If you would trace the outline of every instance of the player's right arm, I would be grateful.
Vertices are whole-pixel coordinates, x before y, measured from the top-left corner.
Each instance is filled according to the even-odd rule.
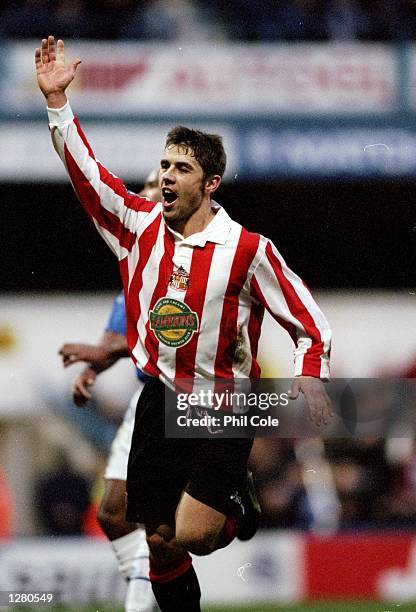
[[[35,50],[35,61],[38,84],[47,102],[50,128],[54,146],[66,168],[78,197],[87,213],[92,219],[100,233],[120,260],[124,258],[136,242],[136,235],[141,224],[154,208],[155,204],[128,191],[122,181],[107,170],[96,158],[82,131],[79,123],[72,113],[65,92],[75,76],[80,60],[76,60],[66,66],[64,44],[62,40],[58,40],[56,46],[53,35],[43,40],[41,47]]]

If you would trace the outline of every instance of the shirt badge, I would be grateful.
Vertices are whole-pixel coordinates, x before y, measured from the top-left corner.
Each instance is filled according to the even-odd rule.
[[[187,304],[176,299],[164,297],[159,299],[149,313],[150,328],[155,334],[159,341],[167,346],[176,348],[187,344],[191,339],[194,333],[198,331],[199,322],[197,313],[191,310]]]
[[[177,290],[181,291],[185,291],[189,288],[190,278],[189,273],[181,266],[177,267],[179,268],[175,268],[169,279],[169,286]]]

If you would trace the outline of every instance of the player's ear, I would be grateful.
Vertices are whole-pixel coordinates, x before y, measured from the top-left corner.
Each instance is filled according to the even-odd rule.
[[[219,186],[221,182],[221,176],[218,175],[214,175],[210,177],[205,181],[205,192],[209,194],[213,194],[217,189]]]

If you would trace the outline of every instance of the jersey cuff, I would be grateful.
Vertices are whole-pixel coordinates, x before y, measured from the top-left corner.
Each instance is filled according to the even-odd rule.
[[[59,108],[51,108],[47,107],[49,123],[49,128],[58,127],[63,127],[73,122],[74,116],[68,101],[63,107]]]
[[[322,355],[321,360],[319,371],[319,375],[316,371],[316,366],[314,363],[314,367],[308,367],[309,363],[305,363],[304,355],[300,355],[295,358],[295,367],[294,376],[297,377],[302,376],[318,378],[324,382],[328,382],[331,380],[330,375],[329,360]]]

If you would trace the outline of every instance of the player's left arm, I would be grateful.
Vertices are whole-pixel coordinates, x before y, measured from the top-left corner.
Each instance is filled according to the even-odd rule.
[[[318,425],[326,423],[332,414],[331,404],[322,381],[329,380],[329,360],[332,334],[328,322],[308,289],[301,279],[289,268],[271,240],[261,237],[260,244],[261,254],[250,281],[250,290],[252,297],[262,303],[278,323],[288,331],[295,344],[294,358],[295,370],[295,377],[292,388],[291,397],[296,398],[300,392],[304,394],[309,406],[311,419]]]

